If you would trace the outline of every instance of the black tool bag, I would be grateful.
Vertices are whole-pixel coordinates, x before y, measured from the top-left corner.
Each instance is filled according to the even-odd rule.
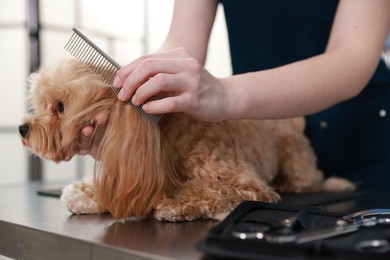
[[[263,239],[255,237],[240,237],[240,232],[244,230],[249,230],[264,226],[277,226],[285,220],[297,215],[298,212],[305,210],[306,217],[304,225],[306,230],[296,232],[301,232],[315,230],[321,230],[334,227],[336,222],[342,218],[342,213],[331,213],[320,207],[307,204],[297,203],[282,203],[274,204],[251,201],[248,201],[241,204],[222,222],[210,230],[206,238],[201,241],[197,244],[198,249],[209,255],[224,258],[253,259],[373,259],[390,259],[390,224],[365,227],[361,227],[357,231],[328,238],[320,239],[299,244],[287,242],[285,243],[271,243]]]

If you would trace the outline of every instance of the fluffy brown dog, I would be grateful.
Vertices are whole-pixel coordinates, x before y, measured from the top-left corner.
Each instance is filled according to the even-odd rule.
[[[196,120],[184,114],[178,113],[165,115],[157,126],[153,125],[130,106],[117,100],[116,94],[112,93],[104,83],[84,65],[69,58],[47,69],[43,68],[31,75],[30,101],[33,114],[27,115],[19,129],[23,145],[36,155],[57,162],[68,160],[80,152],[80,137],[81,129],[92,122],[97,113],[103,112],[110,116],[99,145],[100,161],[96,168],[93,179],[82,182],[75,182],[64,189],[61,199],[70,211],[76,214],[88,214],[110,212],[115,218],[142,217],[152,214],[159,220],[177,221],[204,218],[221,219],[243,200],[256,200],[275,203],[281,199],[277,192],[313,192],[325,189],[339,191],[354,188],[347,180],[333,178],[324,182],[322,173],[316,168],[316,159],[308,141],[303,134],[304,122],[302,118],[287,120],[265,121],[246,120],[211,123]]]

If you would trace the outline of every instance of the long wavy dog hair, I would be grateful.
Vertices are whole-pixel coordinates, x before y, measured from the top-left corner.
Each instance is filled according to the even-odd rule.
[[[315,155],[303,133],[304,123],[302,118],[283,120],[238,120],[210,123],[199,121],[180,113],[165,114],[157,126],[152,124],[132,107],[118,100],[115,94],[94,74],[84,65],[74,60],[67,60],[47,69],[43,69],[33,76],[31,98],[34,113],[27,117],[19,129],[24,145],[40,156],[55,161],[69,160],[73,155],[84,152],[85,147],[81,147],[81,130],[88,125],[95,125],[96,132],[91,139],[89,148],[93,149],[100,160],[95,166],[93,183],[87,181],[74,183],[65,187],[62,200],[71,211],[77,214],[109,211],[115,218],[144,217],[152,213],[159,220],[177,221],[204,218],[223,219],[238,203],[250,199],[276,203],[281,198],[275,190],[285,192],[342,191],[354,189],[354,185],[347,180],[339,178],[329,178],[324,181],[322,172],[317,169]],[[95,118],[100,112],[108,115],[108,121],[104,126],[96,125]]]
[[[102,210],[108,209],[114,217],[118,218],[129,217],[133,215],[143,217],[150,213],[157,204],[169,190],[168,189],[172,184],[176,183],[175,171],[172,169],[167,150],[167,146],[161,139],[160,129],[141,116],[132,108],[117,101],[115,105],[112,109],[110,114],[109,123],[101,143],[101,171],[95,171],[95,180],[98,193],[98,200],[101,204]]]
[[[50,120],[50,124],[44,121],[38,129],[34,129],[30,134],[52,136],[53,140],[45,139],[44,143],[34,143],[28,144],[37,155],[59,162],[78,153],[80,149],[80,141],[81,129],[92,122],[97,113],[104,112],[110,117],[99,146],[100,161],[96,161],[94,176],[94,180],[96,187],[96,200],[101,211],[108,211],[116,218],[125,218],[133,216],[143,217],[149,214],[159,201],[168,193],[172,185],[178,185],[178,179],[170,157],[169,146],[161,137],[159,126],[152,124],[132,107],[120,101],[116,97],[103,82],[84,65],[70,58],[49,69],[43,69],[31,76],[33,84],[31,87],[30,102],[35,114],[29,120],[38,120],[40,113],[46,113],[49,108],[52,117],[45,119]],[[56,148],[51,154],[46,154],[49,145],[55,144]],[[63,112],[59,113],[55,109],[59,103],[63,103]],[[48,132],[54,130],[59,132],[54,134]],[[42,140],[42,138],[30,138],[34,140]],[[91,138],[91,145],[95,139]]]

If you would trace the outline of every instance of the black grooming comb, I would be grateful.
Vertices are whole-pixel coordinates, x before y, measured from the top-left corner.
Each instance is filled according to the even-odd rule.
[[[95,73],[100,76],[101,80],[115,93],[119,94],[120,88],[113,87],[112,83],[117,73],[121,68],[119,64],[112,59],[109,55],[104,52],[86,36],[77,28],[75,26],[73,29],[73,34],[66,45],[65,44],[65,49],[71,54],[80,62],[85,64]],[[144,117],[148,119],[152,124],[157,124],[163,115],[160,114],[149,114],[144,111],[141,106],[134,105],[130,100],[126,103],[130,105]],[[155,101],[158,97],[152,97]]]

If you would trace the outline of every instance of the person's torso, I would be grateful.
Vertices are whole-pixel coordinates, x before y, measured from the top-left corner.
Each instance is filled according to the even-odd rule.
[[[323,53],[325,50],[338,4],[338,0],[220,0],[224,8],[228,30],[233,72],[237,74],[273,68],[311,57]],[[390,181],[390,71],[382,60],[366,88],[357,97],[339,104],[316,114],[306,117],[307,124],[306,132],[318,157],[318,166],[328,175],[340,175],[362,183],[361,187],[368,187],[377,186],[381,179],[386,178]]]

